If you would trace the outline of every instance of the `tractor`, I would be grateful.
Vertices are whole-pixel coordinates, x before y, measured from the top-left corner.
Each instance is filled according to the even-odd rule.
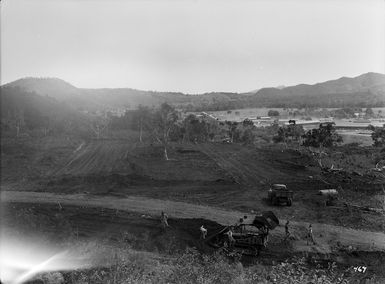
[[[228,226],[224,227],[206,239],[206,242],[211,246],[217,249],[221,249],[229,255],[236,253],[239,253],[243,255],[247,255],[258,256],[263,248],[267,248],[269,231],[279,225],[279,221],[272,211],[266,211],[259,215],[255,216],[254,220],[250,223],[243,223],[232,226]],[[233,233],[233,243],[230,242],[228,234],[230,229]]]
[[[268,191],[268,199],[271,205],[278,205],[284,202],[287,206],[291,206],[293,201],[293,191],[287,189],[286,185],[282,184],[273,184]]]

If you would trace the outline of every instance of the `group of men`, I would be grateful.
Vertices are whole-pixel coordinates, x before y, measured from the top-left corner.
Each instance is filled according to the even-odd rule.
[[[233,231],[232,227],[229,227],[229,229],[226,233],[226,234],[228,238],[228,246],[231,247],[234,245],[235,241],[234,237],[233,236]],[[206,229],[203,224],[200,228],[201,235],[201,239],[204,240],[206,239],[207,235],[207,229]]]
[[[309,224],[306,237],[307,243],[309,246],[309,242],[316,244],[313,234],[312,226],[313,225]],[[161,224],[163,229],[169,227],[168,220],[168,215],[162,211],[160,221],[161,219]],[[233,231],[232,227],[229,227],[227,234],[230,248],[235,242],[235,240],[233,236]],[[285,241],[289,240],[291,235],[289,229],[289,225],[290,223],[288,219],[285,225],[285,236],[284,241]],[[200,228],[201,239],[203,240],[206,239],[207,235],[207,229],[206,229],[203,224]],[[242,234],[245,228],[245,224],[243,222],[245,218],[247,218],[247,216],[245,216],[245,217],[240,219],[239,224],[237,224],[237,227],[240,228]],[[266,233],[268,233],[268,229],[266,226]]]
[[[313,243],[315,245],[316,243],[314,239],[313,233],[312,226],[310,223],[307,230],[306,241],[307,239],[307,245],[309,245],[309,242]],[[290,223],[288,219],[285,225],[285,236],[284,241],[285,241],[289,240],[290,236],[289,225]]]

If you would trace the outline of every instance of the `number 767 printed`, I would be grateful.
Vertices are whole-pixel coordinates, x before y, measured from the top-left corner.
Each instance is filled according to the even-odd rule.
[[[364,272],[368,269],[367,268],[366,266],[356,266],[358,267],[353,267],[353,269],[355,272],[366,273]]]

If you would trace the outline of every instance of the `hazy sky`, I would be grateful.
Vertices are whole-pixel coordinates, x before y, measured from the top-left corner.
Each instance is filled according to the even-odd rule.
[[[381,0],[345,0],[324,1],[320,0],[244,1],[142,0],[1,0],[1,84],[26,76],[59,77],[78,87],[129,87],[147,90],[164,90],[194,93],[212,91],[248,91],[267,86],[290,85],[301,83],[314,83],[346,76],[352,77],[369,71],[385,73],[385,2]]]

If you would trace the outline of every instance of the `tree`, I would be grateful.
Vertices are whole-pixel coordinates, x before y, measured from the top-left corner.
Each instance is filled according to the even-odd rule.
[[[370,125],[369,128],[369,129],[373,131],[371,135],[373,142],[374,142],[373,145],[377,147],[381,147],[385,146],[385,125],[382,127],[378,127],[376,128]]]
[[[330,147],[336,144],[343,142],[342,138],[335,130],[332,123],[328,123],[324,124],[321,124],[318,129],[313,129],[308,131],[302,136],[303,140],[303,146],[320,148],[318,147]]]
[[[43,116],[43,128],[42,126],[43,130],[44,136],[47,136],[51,130],[52,128],[52,122],[49,116]]]
[[[208,135],[208,139],[211,141],[213,141],[216,135],[219,134],[220,130],[219,124],[218,121],[214,120],[209,120],[204,122],[207,122],[205,123],[207,130]]]
[[[249,127],[247,127],[243,132],[241,137],[241,141],[244,143],[249,144],[253,144],[256,138],[256,134],[253,128]]]
[[[164,155],[166,160],[169,160],[168,154],[167,150],[170,136],[170,133],[175,126],[178,119],[178,113],[173,107],[166,103],[164,103],[157,109],[153,115],[151,126],[153,127],[152,132],[160,143],[161,142],[164,148]]]
[[[372,108],[366,108],[365,112],[365,116],[369,118],[373,117],[374,116],[374,112],[373,112]]]
[[[96,139],[100,139],[105,131],[107,130],[110,122],[110,120],[108,117],[104,116],[102,117],[98,117],[93,120],[90,125],[91,129],[95,135],[96,137]]]
[[[254,126],[254,122],[251,120],[247,118],[244,120],[243,120],[242,124],[244,127],[253,126]]]
[[[279,143],[281,142],[286,143],[287,133],[286,128],[284,127],[279,127],[277,131],[277,133],[274,137],[273,135],[273,140],[275,143]]]
[[[289,120],[290,125],[279,127],[277,131],[277,134],[273,137],[273,141],[277,143],[281,142],[286,143],[290,141],[299,141],[301,137],[304,133],[304,128],[300,125],[296,125],[294,120],[291,124]]]
[[[299,141],[301,137],[305,132],[302,125],[296,125],[295,123],[293,124],[289,124],[287,132],[287,136],[291,138],[291,140],[298,141]]]
[[[238,135],[237,130],[238,122],[229,121],[225,121],[226,124],[228,128],[228,134],[232,143],[237,139]]]
[[[204,141],[206,140],[208,135],[207,130],[207,128],[204,120],[200,120],[196,115],[190,114],[183,120],[184,136],[183,140],[187,140],[191,142],[198,142]]]
[[[276,110],[269,110],[268,112],[268,116],[273,117],[277,117],[281,114]]]
[[[19,137],[20,133],[22,129],[25,125],[24,114],[24,110],[22,109],[17,109],[14,113],[13,117],[12,118],[12,122],[11,122],[14,127],[15,127],[16,131],[16,137]]]
[[[236,142],[242,142],[248,144],[253,144],[256,138],[256,131],[255,133],[256,127],[251,119],[246,118],[246,119],[241,122],[243,123],[238,124],[233,135],[233,140]]]
[[[198,142],[204,142],[209,140],[213,140],[216,134],[218,134],[219,130],[218,122],[216,120],[208,118],[199,118],[191,113],[183,120],[182,125],[183,137],[183,141]]]
[[[150,123],[150,109],[147,107],[140,105],[139,105],[137,110],[134,111],[133,114],[132,120],[134,128],[135,129],[139,130],[139,140],[142,144],[143,140],[142,138],[143,134],[143,130],[149,128],[148,124]]]

